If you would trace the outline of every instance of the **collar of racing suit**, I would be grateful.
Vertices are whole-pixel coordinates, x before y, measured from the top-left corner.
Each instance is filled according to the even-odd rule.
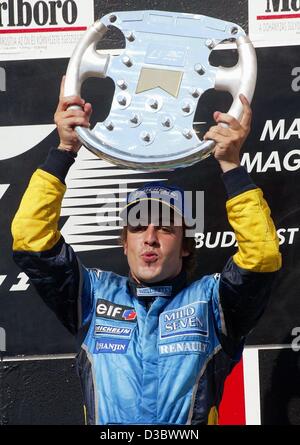
[[[187,277],[186,272],[182,270],[175,278],[171,279],[163,280],[163,281],[151,284],[145,282],[137,283],[129,272],[128,284],[130,293],[140,300],[144,301],[147,309],[151,306],[152,302],[158,297],[172,298],[182,290],[187,284]]]

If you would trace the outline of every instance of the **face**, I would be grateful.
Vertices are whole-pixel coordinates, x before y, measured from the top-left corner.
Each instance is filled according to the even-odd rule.
[[[152,224],[134,227],[127,226],[127,239],[124,244],[124,252],[127,257],[132,276],[138,282],[144,281],[150,283],[155,283],[167,279],[173,278],[180,273],[182,266],[182,258],[190,254],[182,247],[183,231],[182,226],[159,226]]]

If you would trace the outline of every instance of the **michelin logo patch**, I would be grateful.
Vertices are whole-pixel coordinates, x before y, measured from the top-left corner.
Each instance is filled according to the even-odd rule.
[[[114,336],[126,338],[131,338],[132,332],[133,332],[133,328],[125,327],[119,327],[108,325],[102,325],[97,324],[96,326],[95,324],[95,336],[99,336],[103,335],[104,336]]]
[[[160,316],[159,322],[160,326],[160,338],[162,339],[185,335],[199,335],[207,337],[208,335],[208,306],[207,302],[200,301],[176,309],[164,312]]]
[[[115,339],[109,339],[97,340],[95,343],[94,352],[95,354],[102,353],[108,353],[125,354],[127,351],[129,343],[129,340],[117,339],[113,338]]]

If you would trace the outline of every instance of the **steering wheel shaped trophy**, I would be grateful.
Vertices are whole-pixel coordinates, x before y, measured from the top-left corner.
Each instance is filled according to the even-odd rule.
[[[112,78],[115,83],[115,93],[109,115],[104,122],[98,122],[92,130],[81,127],[76,127],[77,134],[84,146],[98,156],[120,166],[142,170],[168,170],[191,165],[207,157],[214,148],[215,142],[200,140],[193,128],[193,122],[199,98],[207,90],[212,88],[230,92],[233,98],[233,103],[228,113],[239,120],[243,109],[238,94],[243,93],[251,103],[256,83],[257,67],[255,50],[242,28],[235,24],[206,16],[183,13],[176,13],[161,11],[130,11],[111,13],[96,21],[87,31],[75,49],[68,66],[65,85],[65,96],[80,95],[82,83],[89,77]],[[235,40],[239,57],[238,64],[230,68],[210,66],[209,57],[215,46],[225,40]],[[120,29],[126,40],[126,47],[118,56],[97,53],[96,46],[106,33],[110,25]]]

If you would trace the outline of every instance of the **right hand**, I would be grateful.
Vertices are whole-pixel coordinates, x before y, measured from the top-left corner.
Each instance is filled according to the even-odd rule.
[[[90,124],[89,122],[92,111],[92,107],[90,103],[86,103],[80,96],[71,96],[65,97],[64,94],[65,76],[63,76],[60,89],[59,102],[54,117],[54,121],[57,127],[60,139],[59,149],[60,149],[77,153],[82,145],[78,138],[75,128],[77,126],[81,126],[89,128]],[[81,109],[67,109],[73,105],[77,105],[81,107]]]
[[[246,97],[241,93],[239,97],[243,108],[243,113],[240,121],[236,119],[227,113],[215,112],[214,117],[217,125],[211,127],[208,132],[204,136],[204,140],[213,140],[216,144],[213,153],[215,158],[219,163],[221,168],[224,173],[237,167],[240,166],[240,151],[250,131],[252,115],[250,105]],[[226,123],[226,127],[221,125]]]

